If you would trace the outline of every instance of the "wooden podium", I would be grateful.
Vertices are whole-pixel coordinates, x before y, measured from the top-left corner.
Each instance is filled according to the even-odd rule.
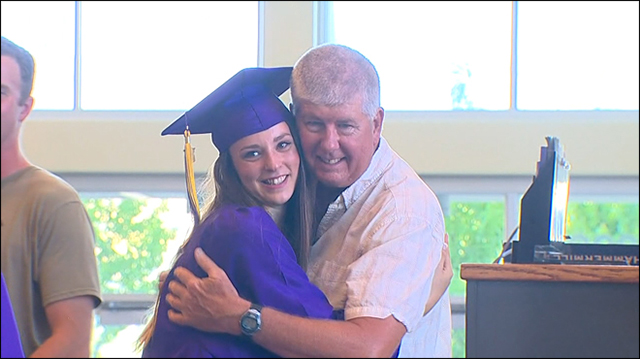
[[[639,266],[528,264],[510,264],[462,264],[460,275],[467,283],[466,310],[466,357],[639,357]]]

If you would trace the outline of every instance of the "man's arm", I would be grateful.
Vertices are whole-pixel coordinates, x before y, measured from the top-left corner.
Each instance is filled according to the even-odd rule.
[[[94,297],[89,296],[80,296],[54,302],[45,307],[45,312],[50,326],[52,330],[52,336],[47,339],[30,357],[36,358],[39,357],[89,357],[93,318]]]
[[[370,317],[360,317],[345,321],[331,320],[316,320],[292,316],[267,308],[263,312],[263,329],[253,337],[255,341],[262,346],[282,356],[295,357],[390,357],[398,347],[403,336],[406,332],[406,328],[392,316],[382,319]]]
[[[254,336],[254,340],[262,346],[282,356],[291,357],[386,357],[393,355],[407,329],[392,316],[382,319],[367,317],[361,317],[346,321],[312,319],[293,316],[270,308],[262,309],[263,329]],[[174,310],[169,310],[169,319],[179,324],[192,326],[201,330],[212,332],[222,332],[236,335],[240,335],[239,317],[249,308],[250,303],[240,297],[227,276],[217,265],[200,250],[196,250],[195,259],[209,276],[202,278],[198,278],[185,268],[177,268],[174,272],[179,281],[171,281],[169,285],[170,292],[167,296],[167,300]]]

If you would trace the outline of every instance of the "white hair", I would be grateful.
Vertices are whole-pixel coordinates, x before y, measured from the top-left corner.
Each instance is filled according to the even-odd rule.
[[[291,94],[294,116],[296,109],[296,102],[303,100],[322,106],[339,106],[358,99],[362,100],[362,110],[365,115],[372,119],[380,106],[380,83],[378,73],[371,61],[359,52],[347,46],[336,44],[324,44],[308,50],[294,65],[291,80]]]

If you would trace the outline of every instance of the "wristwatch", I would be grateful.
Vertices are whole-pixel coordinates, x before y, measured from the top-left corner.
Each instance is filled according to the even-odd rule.
[[[254,303],[252,303],[250,307],[242,316],[240,320],[240,325],[242,333],[247,336],[251,337],[258,332],[261,328],[261,312],[262,306]]]

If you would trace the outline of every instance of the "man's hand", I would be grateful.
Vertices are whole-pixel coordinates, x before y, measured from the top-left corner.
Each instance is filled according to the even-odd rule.
[[[199,278],[185,268],[177,267],[174,273],[177,279],[170,281],[168,287],[170,292],[166,297],[168,303],[173,309],[169,310],[168,315],[169,319],[177,324],[190,326],[207,332],[222,332],[237,335],[241,334],[239,323],[241,315],[249,308],[251,303],[239,297],[237,291],[224,271],[215,264],[199,247],[195,252],[195,259],[199,266],[207,273],[207,277]]]
[[[433,280],[430,294],[425,309],[424,316],[428,313],[439,300],[450,284],[453,274],[450,254],[448,242],[448,233],[445,233],[444,242],[444,247],[443,247],[440,261],[436,269]]]
[[[159,292],[162,288],[167,277],[170,272],[170,270],[166,270],[164,271],[162,271],[159,275],[158,288]]]
[[[438,280],[438,284],[431,286],[433,287],[437,286],[443,292],[447,289],[450,284],[453,274],[450,252],[449,247],[449,240],[448,233],[445,233],[444,242],[440,264],[437,268],[439,270],[436,273],[434,280]]]

